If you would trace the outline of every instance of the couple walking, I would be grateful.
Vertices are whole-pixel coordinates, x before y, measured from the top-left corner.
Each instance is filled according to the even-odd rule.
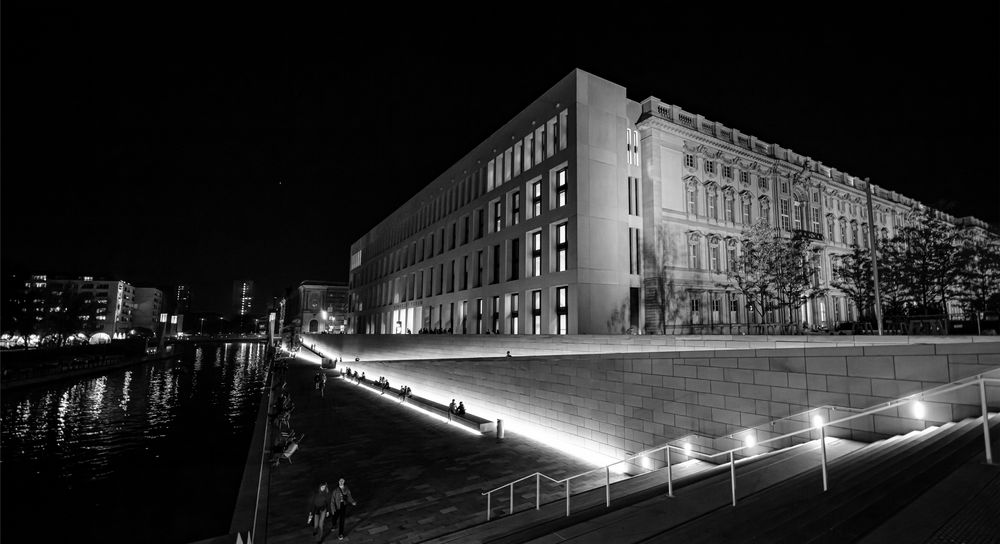
[[[344,478],[340,478],[337,487],[330,491],[326,482],[321,483],[318,491],[314,493],[310,503],[310,523],[313,527],[313,533],[316,537],[316,542],[321,542],[323,538],[325,521],[328,513],[335,518],[331,521],[336,524],[339,519],[339,539],[344,540],[344,525],[347,512],[347,504],[354,506],[358,505],[353,498]]]

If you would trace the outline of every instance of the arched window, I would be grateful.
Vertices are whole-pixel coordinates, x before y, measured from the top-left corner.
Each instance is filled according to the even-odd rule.
[[[310,333],[314,333],[318,332],[318,322],[316,319],[312,319],[309,324],[309,331]]]

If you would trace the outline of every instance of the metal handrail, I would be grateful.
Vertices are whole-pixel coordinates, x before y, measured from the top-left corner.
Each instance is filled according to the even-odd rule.
[[[491,495],[495,492],[509,486],[511,511],[513,514],[513,485],[534,476],[536,480],[536,510],[540,508],[540,477],[544,477],[556,484],[566,484],[566,516],[570,516],[570,481],[603,470],[605,475],[606,506],[610,506],[610,468],[666,449],[666,466],[668,473],[668,496],[673,496],[672,465],[670,451],[675,449],[688,457],[712,459],[727,454],[730,467],[732,504],[736,506],[735,469],[735,454],[740,451],[813,431],[818,429],[820,433],[821,459],[824,491],[828,490],[826,444],[826,427],[839,425],[845,422],[870,415],[973,385],[979,384],[984,433],[986,460],[987,464],[993,464],[990,440],[985,386],[987,382],[1000,384],[1000,378],[986,377],[992,374],[1000,374],[1000,368],[965,378],[924,391],[897,398],[846,417],[825,422],[758,442],[733,448],[713,454],[698,454],[668,443],[627,457],[614,463],[580,473],[561,480],[557,480],[537,472],[480,494],[487,496],[487,522],[491,519]],[[845,407],[825,405],[775,420],[780,421],[799,415],[822,409],[841,409]],[[728,438],[740,433],[730,433]],[[747,429],[752,431],[756,427]]]

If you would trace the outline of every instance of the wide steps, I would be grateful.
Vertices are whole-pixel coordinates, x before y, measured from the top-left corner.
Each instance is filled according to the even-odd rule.
[[[790,479],[747,500],[740,501],[736,508],[725,508],[673,530],[666,531],[648,541],[716,542],[721,541],[762,542],[848,542],[857,539],[972,456],[982,451],[981,418],[972,418],[959,423],[912,433],[902,437],[873,444],[854,454],[828,464],[829,491],[825,493],[816,484],[815,470]],[[993,417],[991,428],[999,426],[1000,418]]]

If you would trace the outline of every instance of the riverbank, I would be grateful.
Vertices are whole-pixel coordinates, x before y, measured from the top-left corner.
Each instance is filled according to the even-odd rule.
[[[22,352],[14,351],[0,352],[0,365],[3,369],[3,377],[0,381],[0,391],[41,384],[72,378],[99,374],[125,367],[155,361],[167,360],[177,357],[183,350],[169,344],[161,353],[147,354],[126,348],[119,351],[102,350],[90,353],[66,350],[47,350],[43,352]]]

